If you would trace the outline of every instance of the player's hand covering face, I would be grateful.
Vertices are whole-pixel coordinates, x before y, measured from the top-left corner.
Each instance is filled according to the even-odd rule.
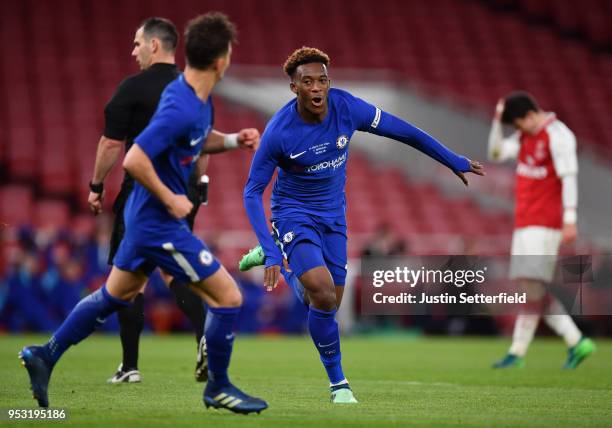
[[[240,148],[249,150],[254,151],[259,147],[260,139],[260,134],[258,130],[254,128],[246,128],[241,130],[238,134],[237,141]]]
[[[480,162],[469,160],[470,166],[470,172],[478,175],[483,176],[485,175],[484,167],[483,166]],[[454,173],[459,177],[466,186],[468,186],[468,181],[464,174],[465,173],[459,172]]]

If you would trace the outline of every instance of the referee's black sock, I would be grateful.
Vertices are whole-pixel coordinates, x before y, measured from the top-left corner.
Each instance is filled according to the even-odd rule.
[[[173,295],[178,306],[187,317],[195,330],[196,340],[198,344],[204,333],[205,314],[203,301],[199,296],[189,289],[188,285],[182,282],[177,279],[173,279],[170,284],[169,288]]]
[[[144,323],[144,298],[143,293],[139,293],[135,298],[131,306],[121,309],[117,312],[120,325],[120,335],[123,351],[123,370],[132,369],[137,369],[138,365],[139,341],[140,335],[143,329]]]

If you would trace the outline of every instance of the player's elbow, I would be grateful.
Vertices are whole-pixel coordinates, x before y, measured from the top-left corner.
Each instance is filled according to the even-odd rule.
[[[257,198],[250,192],[245,188],[244,192],[243,193],[243,204],[244,208],[248,215],[251,213],[255,210],[256,210],[257,204]]]
[[[261,196],[265,187],[253,181],[249,179],[244,189],[243,194],[243,201],[246,207],[250,203],[255,202],[259,199],[261,199]]]
[[[244,190],[243,191],[243,201],[245,205],[252,200],[252,192],[249,186],[245,186]]]
[[[150,165],[150,159],[147,153],[135,142],[126,154],[123,163],[123,167],[130,175],[135,176],[134,172],[141,169],[146,168],[149,163]]]
[[[136,158],[137,157],[134,152],[133,150],[129,150],[124,159],[122,165],[124,170],[131,175],[132,175],[136,167],[138,162]]]

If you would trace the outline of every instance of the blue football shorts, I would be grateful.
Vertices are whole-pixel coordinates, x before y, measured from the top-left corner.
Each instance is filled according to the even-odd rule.
[[[287,259],[291,270],[299,277],[309,270],[319,266],[325,266],[330,272],[335,285],[344,286],[347,272],[347,231],[346,220],[344,216],[332,218],[327,218],[305,215],[297,218],[273,219],[272,224],[274,233],[279,242],[284,255]]]
[[[219,262],[204,243],[186,228],[178,229],[165,239],[153,239],[147,242],[130,237],[129,229],[121,243],[113,261],[114,266],[123,270],[133,272],[139,271],[149,276],[157,266],[182,282],[190,283],[197,282],[213,275],[221,266]]]

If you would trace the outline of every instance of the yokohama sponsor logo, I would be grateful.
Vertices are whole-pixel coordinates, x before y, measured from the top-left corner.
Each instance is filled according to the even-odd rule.
[[[325,161],[315,165],[311,166],[306,169],[307,172],[316,172],[330,168],[336,169],[341,166],[345,163],[347,156],[346,152],[336,159],[329,161]]]
[[[531,166],[524,163],[518,163],[517,170],[517,174],[520,176],[533,179],[543,179],[547,177],[547,168],[544,166]]]

